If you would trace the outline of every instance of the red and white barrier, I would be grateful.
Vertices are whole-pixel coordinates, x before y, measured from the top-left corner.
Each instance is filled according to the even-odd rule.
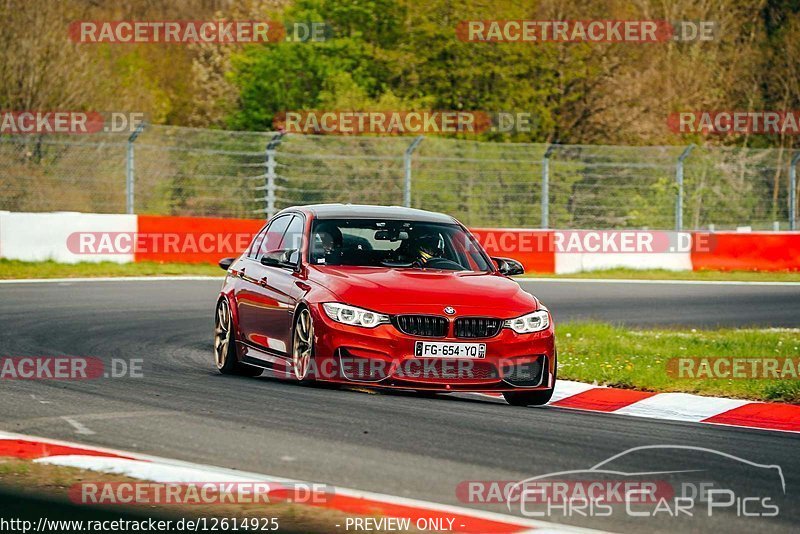
[[[664,269],[676,271],[703,270],[743,270],[766,271],[800,270],[800,232],[703,232],[685,233],[627,230],[594,231],[478,228],[471,231],[491,255],[511,257],[521,262],[528,273],[550,273],[565,274],[613,268],[644,269]],[[223,257],[237,256],[263,224],[263,220],[164,216],[68,213],[24,213],[0,212],[0,258],[34,261],[51,260],[65,263],[111,261],[122,263],[136,261],[215,263]],[[650,240],[650,247],[642,247],[637,244],[643,237]]]

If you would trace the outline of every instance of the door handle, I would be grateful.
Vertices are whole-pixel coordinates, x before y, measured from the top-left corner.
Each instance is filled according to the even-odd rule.
[[[267,277],[265,276],[260,279],[259,284],[262,287],[266,287],[267,285]]]
[[[245,274],[245,270],[243,267],[238,273],[238,277],[241,279],[243,279]]]

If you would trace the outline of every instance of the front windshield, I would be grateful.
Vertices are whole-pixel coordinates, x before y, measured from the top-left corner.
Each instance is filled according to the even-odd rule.
[[[460,271],[492,271],[489,260],[471,236],[460,225],[422,222],[373,219],[324,219],[314,221],[311,236],[309,262],[315,265],[335,265],[438,269]]]

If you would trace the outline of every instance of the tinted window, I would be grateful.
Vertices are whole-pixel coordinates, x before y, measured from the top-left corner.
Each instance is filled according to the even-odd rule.
[[[292,215],[284,215],[272,221],[269,226],[262,240],[257,249],[256,260],[260,260],[265,253],[272,252],[280,249],[283,236],[292,218]]]
[[[289,257],[290,263],[297,264],[299,259],[299,253],[302,247],[302,242],[304,227],[304,219],[300,216],[294,215],[284,234],[280,247],[281,250],[291,250],[293,251]]]
[[[248,250],[247,256],[250,258],[255,258],[256,255],[262,241],[268,225],[265,225],[259,232],[254,239],[250,246]]]
[[[453,224],[371,219],[314,220],[309,247],[310,263],[318,265],[344,265],[407,268],[424,268],[463,271],[489,271],[493,270],[486,255],[472,236],[457,224]]]

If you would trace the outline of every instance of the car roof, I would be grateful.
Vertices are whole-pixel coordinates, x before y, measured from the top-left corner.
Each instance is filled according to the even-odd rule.
[[[297,210],[304,211],[319,219],[372,219],[403,220],[438,223],[455,223],[455,219],[449,215],[422,210],[398,206],[361,205],[357,204],[318,204],[312,205],[299,206],[295,208],[289,208],[284,211]]]

